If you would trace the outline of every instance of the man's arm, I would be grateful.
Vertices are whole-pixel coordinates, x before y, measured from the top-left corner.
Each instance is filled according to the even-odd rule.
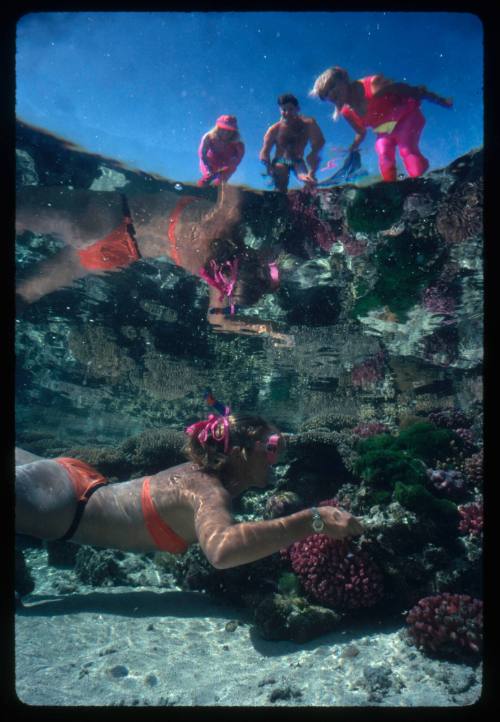
[[[263,162],[269,165],[270,163],[270,154],[272,149],[275,144],[278,130],[279,123],[276,123],[269,128],[265,133],[263,141],[263,145],[259,154],[259,159]]]
[[[309,176],[313,180],[320,161],[319,151],[325,146],[325,139],[319,126],[315,120],[311,118],[308,124],[309,134],[308,132],[308,137],[311,148],[311,150],[306,159],[309,169]]]

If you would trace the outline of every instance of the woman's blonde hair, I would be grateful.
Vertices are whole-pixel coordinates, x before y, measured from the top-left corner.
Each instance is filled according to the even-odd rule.
[[[231,135],[228,136],[226,142],[241,142],[241,138],[238,131],[231,131]],[[207,134],[211,139],[217,138],[217,132],[219,129],[217,125],[210,130]]]
[[[314,97],[318,97],[322,100],[324,99],[333,81],[339,79],[349,83],[349,76],[346,70],[338,66],[334,66],[325,70],[315,81],[313,87],[309,93],[309,96]],[[332,117],[335,122],[340,118],[340,109],[336,105]]]
[[[238,447],[244,460],[247,458],[247,451],[251,451],[254,447],[256,442],[263,439],[272,429],[265,420],[258,416],[240,413],[238,414],[231,414],[227,417],[229,424],[229,449]],[[203,471],[218,473],[223,478],[225,469],[229,460],[229,455],[224,452],[224,444],[210,436],[204,445],[198,440],[198,434],[193,434],[188,439],[183,450],[188,459],[200,466]]]

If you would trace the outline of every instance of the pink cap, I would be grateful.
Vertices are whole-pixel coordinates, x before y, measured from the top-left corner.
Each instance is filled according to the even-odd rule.
[[[216,126],[223,129],[231,131],[238,131],[237,120],[235,116],[229,115],[221,115],[216,122]]]

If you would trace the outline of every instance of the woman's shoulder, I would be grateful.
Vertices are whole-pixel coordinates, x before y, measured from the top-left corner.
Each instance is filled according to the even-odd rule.
[[[158,473],[157,476],[166,482],[171,481],[184,488],[189,490],[210,489],[225,490],[223,485],[220,479],[216,473],[203,470],[199,465],[191,461],[189,461],[170,468]]]

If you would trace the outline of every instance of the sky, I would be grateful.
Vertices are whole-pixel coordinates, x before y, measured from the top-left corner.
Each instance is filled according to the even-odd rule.
[[[61,136],[92,152],[115,158],[132,167],[182,183],[194,182],[200,177],[197,150],[202,135],[212,128],[219,114],[236,114],[246,153],[231,182],[259,189],[269,188],[258,156],[265,130],[279,119],[278,95],[291,91],[299,100],[302,114],[316,118],[326,140],[317,177],[322,180],[343,160],[339,150],[347,148],[355,136],[345,120],[332,121],[332,105],[307,96],[318,74],[334,64],[346,68],[352,80],[377,73],[414,85],[425,85],[432,91],[454,100],[452,111],[425,101],[421,106],[427,121],[419,144],[432,169],[443,167],[459,156],[483,145],[483,28],[480,18],[468,12],[388,12],[32,12],[19,19],[16,30],[16,115],[20,119]],[[371,129],[361,146],[363,166],[370,173],[379,173]],[[301,187],[294,179],[289,187]]]

